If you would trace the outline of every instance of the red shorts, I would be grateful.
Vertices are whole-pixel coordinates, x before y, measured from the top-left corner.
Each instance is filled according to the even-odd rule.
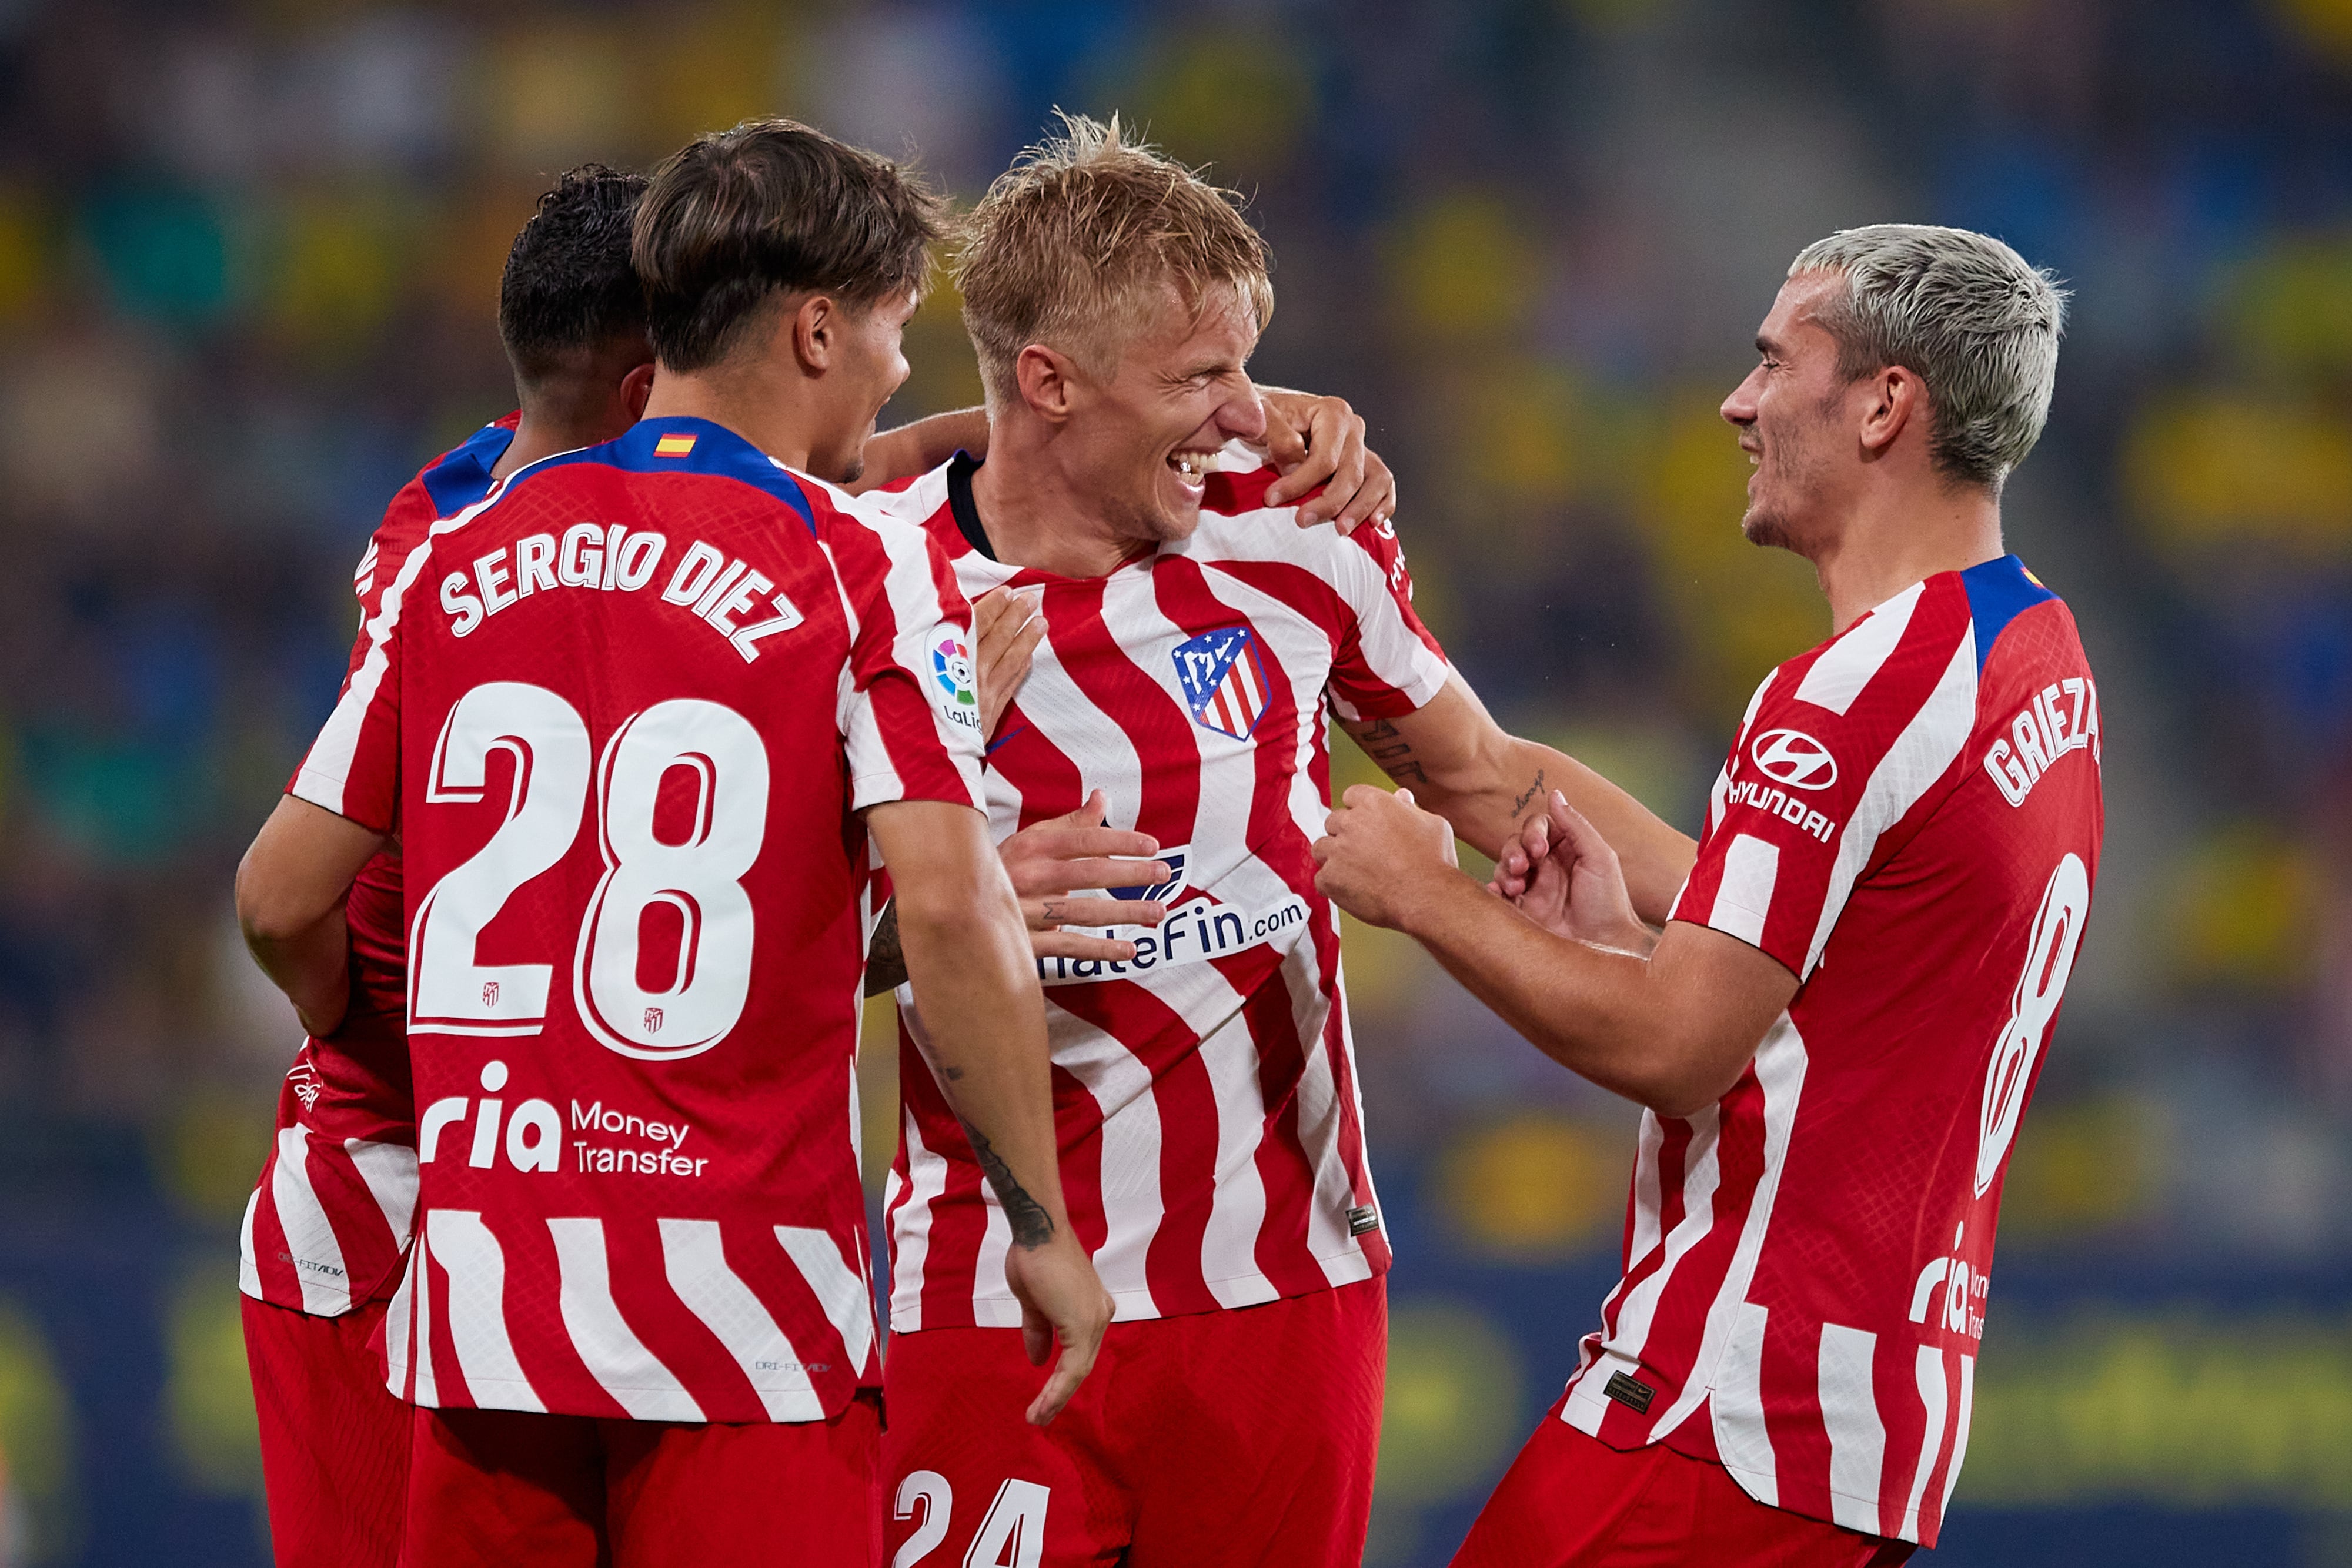
[[[477,1409],[415,1409],[404,1563],[417,1568],[706,1568],[789,1563],[798,1568],[878,1568],[880,1559],[879,1409],[869,1392],[830,1422],[786,1424],[665,1423]]]
[[[391,1568],[399,1555],[409,1458],[411,1408],[387,1391],[383,1360],[369,1344],[387,1302],[373,1301],[340,1316],[318,1316],[247,1297],[242,1300],[244,1332],[257,1416],[274,1560],[283,1568]]]
[[[894,1568],[1012,1563],[1035,1568],[1120,1563],[1131,1568],[1356,1567],[1364,1549],[1382,1397],[1387,1324],[1384,1282],[1377,1279],[1249,1308],[1111,1324],[1094,1371],[1049,1427],[1030,1427],[1023,1414],[1047,1375],[1026,1361],[1020,1332],[1003,1328],[943,1328],[894,1335],[884,1364],[889,1423],[883,1446],[891,1515],[884,1526]]]
[[[1559,1419],[1556,1406],[1520,1453],[1479,1515],[1453,1562],[1453,1568],[1673,1568],[1698,1563],[1713,1568],[1896,1568],[1911,1556],[1912,1543],[1868,1535],[1756,1502],[1719,1465],[1681,1454],[1661,1443],[1630,1452],[1616,1449]]]

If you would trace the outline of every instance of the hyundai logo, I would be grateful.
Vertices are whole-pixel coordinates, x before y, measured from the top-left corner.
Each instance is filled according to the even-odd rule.
[[[1803,732],[1782,727],[1763,734],[1751,745],[1750,757],[1759,770],[1774,781],[1792,789],[1810,790],[1826,789],[1835,782],[1837,772],[1835,760],[1822,742]]]

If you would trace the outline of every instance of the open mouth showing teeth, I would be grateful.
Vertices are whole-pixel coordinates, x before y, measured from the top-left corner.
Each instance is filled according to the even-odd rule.
[[[1168,460],[1169,465],[1188,484],[1200,484],[1211,470],[1214,454],[1180,451],[1171,455]]]

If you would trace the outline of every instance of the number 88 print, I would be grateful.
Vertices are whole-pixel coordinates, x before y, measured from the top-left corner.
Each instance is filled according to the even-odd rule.
[[[725,706],[697,698],[658,702],[624,721],[607,743],[595,771],[599,842],[606,868],[582,917],[572,968],[578,1014],[606,1047],[634,1058],[658,1060],[694,1055],[719,1042],[740,1018],[748,995],[754,930],[753,908],[740,881],[756,860],[764,834],[770,771],[765,745],[747,720]],[[483,1035],[536,1034],[544,1027],[552,964],[479,964],[478,936],[517,892],[561,861],[577,838],[589,789],[590,737],[579,712],[561,695],[528,683],[493,682],[472,688],[452,706],[436,744],[425,797],[428,803],[480,802],[487,789],[488,756],[502,749],[513,758],[512,791],[503,821],[478,852],[442,877],[421,899],[410,930],[412,1028],[435,1032]],[[677,941],[667,987],[651,990],[640,984],[646,915],[658,904],[677,915]],[[694,780],[686,839],[672,844],[656,835],[655,819],[664,780],[676,768]]]

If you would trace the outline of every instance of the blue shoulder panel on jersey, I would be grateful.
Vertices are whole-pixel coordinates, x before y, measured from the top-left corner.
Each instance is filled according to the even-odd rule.
[[[1960,574],[1969,598],[1974,626],[1978,673],[1981,675],[1987,659],[1999,635],[2016,616],[2033,606],[2059,597],[2032,577],[2017,556],[2008,555],[1967,570]]]
[[[709,421],[693,417],[671,416],[641,421],[621,438],[581,454],[629,472],[649,474],[688,472],[732,478],[763,491],[793,507],[815,534],[813,506],[796,477],[742,437]]]
[[[495,424],[486,426],[419,476],[433,502],[436,517],[446,517],[484,498],[492,484],[491,470],[511,444],[515,431]]]

